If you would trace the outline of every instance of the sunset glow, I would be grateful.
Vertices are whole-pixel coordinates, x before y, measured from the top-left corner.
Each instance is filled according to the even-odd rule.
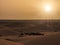
[[[47,4],[44,6],[46,12],[50,12],[51,10],[51,6]]]
[[[50,19],[60,19],[60,13],[59,15],[60,11],[60,0],[1,0],[0,3],[0,19],[4,19],[13,20],[34,20],[38,19],[38,20],[42,19],[46,19],[47,17],[48,21]]]

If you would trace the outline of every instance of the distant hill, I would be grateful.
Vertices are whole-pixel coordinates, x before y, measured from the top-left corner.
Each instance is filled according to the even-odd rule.
[[[12,30],[20,32],[21,31],[28,32],[35,31],[39,32],[40,31],[60,31],[60,20],[0,20],[0,30]]]

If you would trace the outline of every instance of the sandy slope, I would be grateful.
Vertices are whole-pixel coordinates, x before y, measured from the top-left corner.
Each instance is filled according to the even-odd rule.
[[[29,38],[28,41],[24,44],[27,45],[60,45],[60,32],[50,32],[45,34],[49,34],[42,37],[43,38],[39,37],[35,37],[35,39],[33,38],[32,37],[29,42]],[[33,39],[34,39],[34,40],[33,41]]]
[[[24,44],[14,42],[8,41],[1,39],[0,40],[0,45],[22,45]]]
[[[60,45],[60,32],[41,32],[45,34],[46,35],[41,36],[30,36],[18,37],[9,37],[7,38],[12,39],[15,41],[4,40],[2,40],[6,38],[1,38],[0,41],[0,45],[23,45],[24,44],[25,45]],[[16,39],[14,39],[14,38],[15,38]],[[22,43],[22,44],[21,44],[21,43]]]
[[[59,34],[57,33],[53,34],[52,34],[42,37],[44,38],[39,39],[41,38],[36,38],[36,39],[32,41],[25,45],[29,45],[27,44],[32,45],[60,45],[60,32]]]

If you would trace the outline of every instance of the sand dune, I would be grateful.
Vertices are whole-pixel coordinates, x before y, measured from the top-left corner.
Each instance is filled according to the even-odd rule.
[[[46,35],[41,38],[37,37],[33,40],[31,39],[30,43],[28,40],[28,43],[24,43],[27,45],[60,45],[60,33],[59,32],[55,33],[52,32],[51,35],[49,32],[49,35]]]
[[[16,38],[17,40],[14,39],[13,42],[16,41],[14,42],[22,43],[26,45],[60,45],[60,32],[42,32],[46,35],[42,36],[27,36]],[[10,39],[12,39],[11,37]]]
[[[1,39],[0,39],[0,45],[23,45],[24,44],[24,45],[60,45],[60,32],[41,32],[41,33],[44,33],[44,35],[43,36],[40,35],[40,36],[35,35],[35,36],[24,36],[25,37],[7,36],[7,37],[4,37],[5,36],[1,37]],[[11,40],[6,40],[6,39],[11,39]],[[5,39],[5,40],[4,40]],[[21,43],[22,43],[22,44]]]
[[[14,42],[8,41],[1,39],[0,40],[0,45],[22,45],[24,44]]]

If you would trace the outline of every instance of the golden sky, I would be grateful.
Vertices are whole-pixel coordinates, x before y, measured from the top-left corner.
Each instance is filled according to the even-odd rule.
[[[42,19],[60,19],[60,0],[0,0],[0,19],[5,19],[14,20],[12,19],[19,20],[30,20],[35,19],[33,20],[37,19],[39,20]]]

